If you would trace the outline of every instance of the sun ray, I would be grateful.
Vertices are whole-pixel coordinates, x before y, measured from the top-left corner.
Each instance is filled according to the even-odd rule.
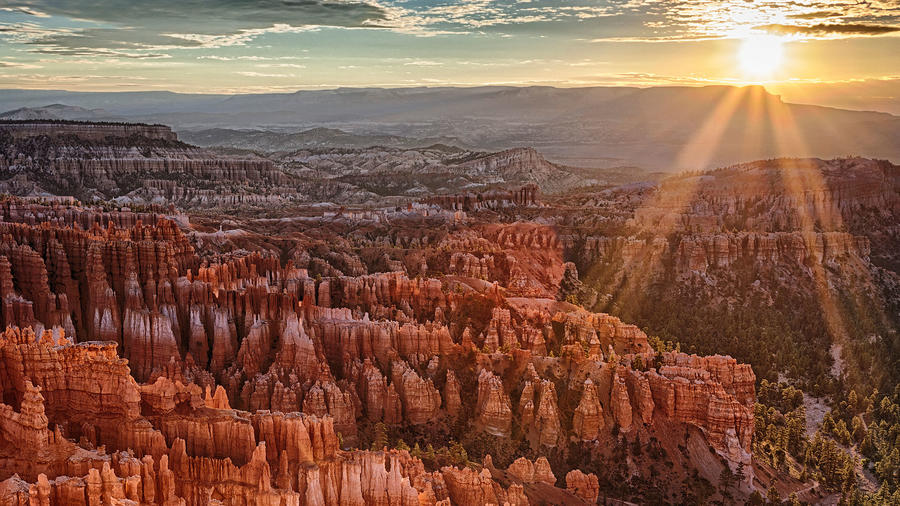
[[[800,232],[806,245],[809,255],[813,255],[821,237],[818,232],[824,230],[839,230],[843,228],[843,220],[839,210],[827,209],[817,205],[815,195],[827,189],[823,176],[814,166],[805,167],[800,164],[791,165],[785,160],[780,171],[781,180],[798,216]],[[847,327],[837,303],[834,298],[823,262],[815,261],[810,263],[818,301],[827,326],[832,336],[840,341],[848,336]],[[770,109],[769,116],[774,120],[777,130],[776,140],[779,144],[779,152],[807,152],[806,144],[800,133],[793,115],[788,107],[777,105]]]
[[[730,123],[739,104],[751,88],[728,88],[724,96],[714,108],[695,135],[690,139],[680,151],[676,158],[676,166],[683,169],[705,169],[713,160],[714,153]]]
[[[700,183],[700,176],[696,175],[680,180],[679,184],[666,187],[665,180],[660,183],[660,189],[645,207],[635,209],[635,224],[639,228],[653,231],[654,238],[645,240],[636,255],[632,255],[620,271],[626,274],[612,296],[619,311],[630,311],[644,303],[643,290],[647,282],[661,267],[666,252],[659,249],[680,247],[680,245],[669,240],[670,236],[686,228],[680,217],[696,196]],[[708,167],[724,134],[730,123],[738,106],[752,88],[729,88],[695,134],[685,145],[676,158],[678,166],[689,169],[703,169]],[[659,213],[660,209],[667,211]]]

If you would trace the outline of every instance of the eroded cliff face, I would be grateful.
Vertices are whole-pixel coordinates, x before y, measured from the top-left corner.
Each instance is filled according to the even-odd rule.
[[[565,237],[567,247],[578,248],[581,264],[594,260],[601,262],[620,260],[629,265],[664,260],[682,276],[716,267],[727,268],[742,260],[761,265],[776,262],[808,264],[829,263],[848,257],[867,260],[872,252],[872,241],[876,242],[876,255],[886,254],[880,250],[883,240],[896,234],[896,222],[892,219],[900,213],[899,170],[889,162],[853,158],[827,161],[815,159],[782,159],[750,163],[703,173],[674,176],[664,180],[651,193],[630,192],[639,199],[628,203],[633,209],[624,224],[632,236]],[[627,195],[610,193],[609,197],[621,200]]]
[[[852,361],[875,340],[881,347],[875,358],[886,355],[898,326],[896,308],[900,306],[900,265],[897,253],[900,242],[900,168],[886,161],[848,158],[831,160],[809,159],[779,159],[754,162],[705,172],[687,173],[663,179],[658,185],[615,189],[593,193],[581,200],[587,210],[558,220],[566,259],[575,263],[585,285],[599,292],[594,309],[612,312],[668,339],[684,333],[683,344],[694,350],[727,352],[753,363],[758,374],[775,381],[780,373],[803,379],[805,388],[821,395],[832,359],[828,352],[832,345],[843,346],[846,360]],[[874,368],[865,360],[846,369],[863,383],[874,378],[873,388],[893,388],[877,379],[887,377],[877,369],[893,367],[886,362]],[[714,337],[717,332],[740,335],[723,341]],[[774,361],[760,359],[772,353]]]
[[[571,451],[587,452],[583,463],[599,463],[622,441],[692,435],[723,462],[702,471],[715,480],[721,467],[749,463],[755,379],[751,370],[729,358],[653,353],[644,332],[615,318],[547,297],[562,275],[561,242],[549,228],[533,225],[494,225],[445,237],[445,247],[422,257],[429,269],[465,249],[462,244],[482,244],[509,258],[545,259],[539,265],[519,266],[510,259],[492,282],[465,273],[414,277],[402,272],[316,276],[268,251],[200,256],[177,223],[159,215],[152,225],[129,213],[103,214],[91,208],[35,205],[27,210],[15,200],[5,207],[0,229],[0,317],[10,328],[0,338],[0,383],[3,387],[0,468],[2,499],[17,505],[33,498],[51,504],[90,504],[99,497],[159,504],[255,503],[262,504],[464,504],[596,501],[599,485],[593,470],[565,459]],[[469,459],[491,454],[506,468],[515,459],[501,450],[505,444],[522,445],[540,457],[530,467],[522,461],[504,473],[491,465],[458,467],[424,446],[443,442],[441,430],[470,450]],[[403,438],[414,450],[356,450],[374,445],[378,431],[388,432],[388,446]],[[691,460],[672,453],[681,468],[691,468]],[[354,262],[334,262],[350,271]]]
[[[174,203],[187,209],[248,210],[269,214],[282,207],[319,203],[340,214],[346,205],[366,206],[357,212],[371,214],[370,205],[388,205],[400,212],[415,199],[425,203],[415,205],[436,213],[440,208],[473,211],[537,204],[537,190],[557,192],[596,182],[548,161],[532,148],[520,148],[494,153],[465,151],[453,147],[437,145],[428,148],[396,149],[378,147],[347,149],[330,147],[260,155],[224,148],[203,149],[180,142],[170,128],[160,125],[75,122],[19,121],[0,123],[0,191],[22,196],[71,195],[83,200],[108,200],[139,205]],[[471,193],[452,195],[463,189]]]
[[[0,124],[0,190],[14,194],[71,195],[84,199],[115,199],[142,204],[174,203],[211,207],[247,200],[266,200],[264,187],[277,188],[289,180],[270,160],[252,156],[234,156],[217,154],[179,142],[175,134],[167,127],[158,125],[74,123],[14,122]],[[291,192],[282,192],[282,199],[290,199]]]
[[[213,499],[233,504],[419,504],[420,499],[432,504],[448,495],[441,473],[426,473],[421,462],[405,452],[341,451],[331,417],[263,411],[253,413],[211,406],[196,384],[160,378],[154,383],[139,386],[129,374],[127,362],[115,355],[115,343],[72,343],[47,331],[38,339],[30,329],[8,328],[0,338],[4,401],[16,405],[0,404],[0,438],[4,443],[0,465],[6,479],[0,487],[4,504],[104,504],[128,499],[142,504],[207,504]]]
[[[763,231],[799,230],[811,224],[825,230],[835,230],[863,216],[858,212],[867,208],[880,208],[889,213],[897,211],[897,168],[889,162],[856,158],[830,160],[810,159],[779,159],[747,163],[703,173],[684,175],[663,180],[653,200],[635,212],[635,220],[640,226],[667,227],[694,232],[716,232],[729,228]]]

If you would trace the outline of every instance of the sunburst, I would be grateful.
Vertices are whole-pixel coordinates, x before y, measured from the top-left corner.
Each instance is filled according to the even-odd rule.
[[[751,77],[765,77],[770,76],[778,70],[782,63],[783,55],[783,44],[784,40],[780,37],[769,35],[753,35],[743,39],[737,57],[742,72]]]

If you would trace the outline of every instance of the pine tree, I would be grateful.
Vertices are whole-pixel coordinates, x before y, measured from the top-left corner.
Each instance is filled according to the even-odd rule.
[[[373,451],[380,451],[389,445],[389,442],[387,434],[387,428],[385,424],[380,422],[375,425],[375,430],[371,447],[370,449]]]
[[[855,415],[852,420],[851,424],[853,440],[858,444],[862,443],[866,435],[866,431],[862,419],[857,415]]]
[[[855,414],[859,412],[858,399],[856,392],[853,390],[851,390],[848,396],[847,406],[850,413]]]

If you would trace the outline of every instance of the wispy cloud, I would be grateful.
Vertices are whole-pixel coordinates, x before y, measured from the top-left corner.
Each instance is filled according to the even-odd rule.
[[[634,86],[641,87],[665,85],[692,86],[702,86],[706,85],[727,83],[731,80],[724,78],[714,78],[694,76],[677,76],[663,75],[646,72],[625,72],[621,73],[611,73],[576,77],[566,80],[564,84],[572,86],[600,85],[607,86]]]
[[[227,62],[234,61],[268,61],[291,60],[302,60],[310,58],[306,56],[280,56],[274,57],[253,55],[231,56],[209,55],[201,55],[196,58],[200,60],[211,60]]]
[[[900,25],[896,26],[864,24],[831,24],[797,25],[771,24],[756,27],[757,29],[776,34],[783,35],[833,36],[836,35],[881,35],[900,31]]]
[[[303,69],[307,67],[301,64],[285,63],[268,63],[264,64],[256,64],[255,67],[260,68],[286,68]]]
[[[6,61],[0,61],[0,68],[6,68],[29,69],[38,69],[43,68],[43,66],[34,64]]]
[[[247,77],[277,78],[282,78],[295,77],[295,75],[289,73],[285,74],[279,73],[263,73],[251,71],[240,71],[235,73]]]
[[[445,64],[437,61],[427,60],[414,60],[412,61],[408,61],[402,64],[408,66],[427,66],[425,67],[434,66],[441,66]]]
[[[627,34],[604,34],[593,40],[608,42],[643,42],[700,41],[718,38],[740,37],[759,30],[810,38],[833,37],[852,37],[889,34],[900,30],[900,13],[895,0],[875,0],[860,2],[833,2],[825,0],[792,0],[788,1],[770,0],[755,1],[739,0],[647,0],[640,2],[626,2],[620,13],[631,12],[643,19],[642,25],[650,30],[641,34],[639,29]]]

